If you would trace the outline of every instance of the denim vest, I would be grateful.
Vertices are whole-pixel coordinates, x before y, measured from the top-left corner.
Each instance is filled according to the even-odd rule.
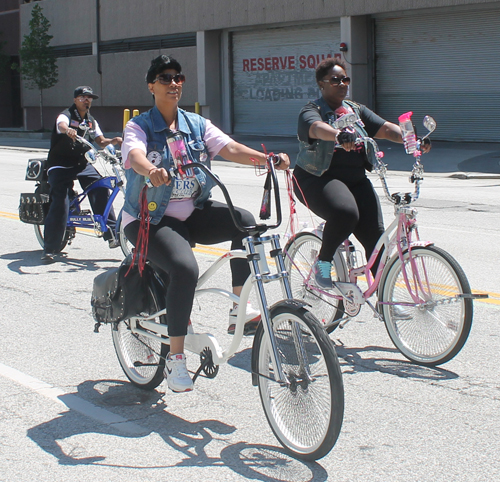
[[[335,141],[328,141],[316,139],[310,144],[299,139],[299,152],[297,156],[296,165],[313,175],[320,177],[323,173],[327,171],[330,166],[336,143]],[[310,103],[317,107],[323,121],[328,123],[334,119],[334,111],[322,97]],[[358,106],[355,102],[349,101],[342,102],[352,108],[360,119],[360,114]],[[354,127],[358,134],[363,137],[367,136],[366,132],[360,124],[356,123]]]
[[[132,119],[147,135],[147,157],[158,168],[163,167],[167,170],[174,165],[167,143],[167,136],[170,131],[156,105],[150,110]],[[188,156],[194,162],[200,162],[210,168],[210,157],[203,139],[205,132],[205,118],[178,108],[178,129],[183,135]],[[163,185],[155,188],[147,189],[147,198],[151,224],[158,224],[163,216],[173,191],[174,183],[172,182],[169,186]],[[139,204],[139,195],[145,184],[145,177],[136,173],[131,169],[126,169],[126,176],[127,181],[125,199],[123,209],[132,216],[139,218],[140,209]],[[210,192],[215,183],[199,169],[194,169],[195,175],[200,187],[200,192],[194,203],[195,207],[202,209],[204,203],[210,196]]]

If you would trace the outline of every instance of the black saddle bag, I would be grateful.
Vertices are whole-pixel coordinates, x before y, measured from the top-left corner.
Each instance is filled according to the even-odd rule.
[[[99,323],[112,323],[121,321],[143,313],[149,314],[153,308],[151,295],[149,291],[154,277],[154,271],[150,265],[146,264],[141,275],[136,264],[130,268],[132,257],[128,256],[119,267],[109,269],[94,278],[91,302],[94,319]]]
[[[22,193],[20,196],[19,215],[20,220],[25,223],[41,225],[45,224],[45,220],[49,209],[49,195],[37,192],[33,193]]]

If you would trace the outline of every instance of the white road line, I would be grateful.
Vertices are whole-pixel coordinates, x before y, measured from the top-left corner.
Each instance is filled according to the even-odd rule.
[[[119,431],[129,435],[145,435],[149,432],[137,424],[129,421],[122,417],[99,407],[73,394],[65,393],[62,389],[50,385],[40,380],[25,374],[0,362],[0,375],[28,388],[33,391],[51,400],[63,405],[69,409],[74,410],[84,415],[97,421],[111,426]]]

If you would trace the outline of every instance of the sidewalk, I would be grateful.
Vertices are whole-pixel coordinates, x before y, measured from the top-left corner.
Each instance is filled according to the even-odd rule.
[[[500,178],[500,143],[459,143],[439,141],[434,141],[432,151],[421,158],[427,173],[442,173],[464,178],[471,177]],[[31,133],[11,130],[0,130],[0,148],[17,148],[37,151],[50,149],[50,134]],[[232,136],[235,140],[258,150],[262,149],[261,145],[263,142],[268,152],[285,152],[289,154],[293,167],[298,150],[298,143],[296,138],[271,136],[267,137],[240,135],[236,134]],[[404,153],[402,146],[386,141],[379,141],[379,147],[384,153],[384,160],[390,170],[397,171],[411,171],[412,158]],[[120,133],[104,133],[108,137],[114,137]]]
[[[500,178],[500,143],[459,143],[439,141],[433,141],[431,153],[422,156],[421,160],[427,173],[447,173],[462,177],[469,177],[474,174],[480,174],[484,177]],[[231,135],[236,140],[261,151],[261,142],[265,144],[266,150],[274,152],[288,152],[293,165],[298,152],[298,142],[296,138],[286,137],[262,137],[238,135]],[[413,158],[405,154],[402,146],[385,140],[378,140],[379,149],[384,152],[384,161],[390,170],[397,171],[410,171],[413,164]]]

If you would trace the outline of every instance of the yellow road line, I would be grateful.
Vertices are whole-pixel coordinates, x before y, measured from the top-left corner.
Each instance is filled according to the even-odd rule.
[[[6,212],[4,212],[0,211],[0,216],[6,218],[10,219],[14,219],[19,220],[19,215],[17,214]]]
[[[228,251],[226,249],[220,248],[204,245],[198,245],[193,249],[196,253],[220,257]],[[500,306],[500,293],[495,293],[472,289],[472,293],[477,294],[488,294],[490,298],[482,299],[478,299],[474,301],[476,301],[488,304],[496,305]],[[0,217],[2,217],[10,219],[19,220],[18,214],[7,212],[0,211]],[[82,228],[77,228],[78,231],[94,232],[92,229]],[[272,262],[272,259],[268,259],[268,262]]]

